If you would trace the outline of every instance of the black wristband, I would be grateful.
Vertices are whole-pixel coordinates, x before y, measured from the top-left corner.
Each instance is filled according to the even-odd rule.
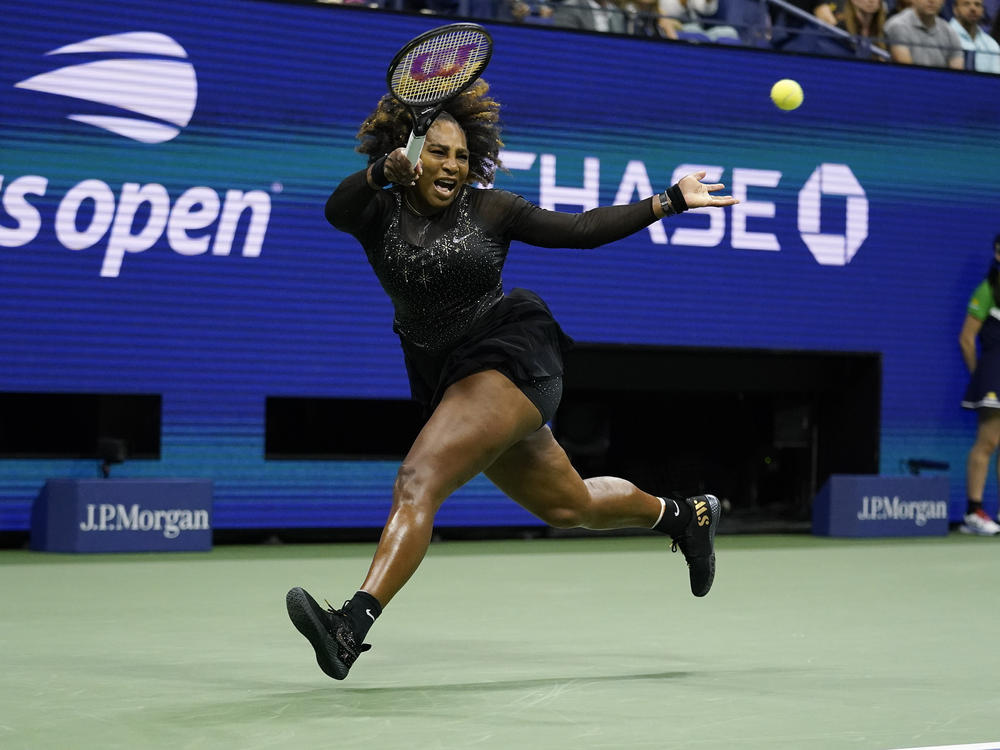
[[[374,162],[369,169],[370,181],[379,188],[384,187],[391,182],[385,175],[385,166],[387,155],[384,155]]]
[[[657,195],[659,203],[664,218],[675,215],[677,213],[670,201],[666,191],[665,191]]]
[[[675,212],[680,213],[687,210],[688,208],[682,192],[678,185],[674,184],[665,191],[667,197]]]

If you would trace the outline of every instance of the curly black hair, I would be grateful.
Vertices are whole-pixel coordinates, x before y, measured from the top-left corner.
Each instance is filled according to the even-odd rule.
[[[469,179],[486,185],[492,183],[497,169],[504,169],[498,154],[504,144],[500,138],[499,103],[488,95],[490,85],[482,79],[478,79],[472,86],[446,105],[442,113],[453,118],[465,133],[470,156]],[[357,134],[360,143],[356,149],[359,153],[366,154],[370,163],[398,148],[405,146],[412,127],[412,119],[405,107],[387,93],[379,102],[375,110],[364,120]]]

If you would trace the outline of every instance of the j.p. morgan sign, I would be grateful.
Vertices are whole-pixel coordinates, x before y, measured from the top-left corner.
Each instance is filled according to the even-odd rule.
[[[59,552],[193,551],[211,549],[212,484],[207,480],[165,479],[105,479],[83,480],[61,479],[48,481],[35,503],[32,514],[31,547],[35,549]]]
[[[948,508],[949,484],[947,476],[931,477],[888,477],[861,475],[833,475],[816,496],[813,506],[813,533],[817,535],[859,537],[943,535],[948,533]]]

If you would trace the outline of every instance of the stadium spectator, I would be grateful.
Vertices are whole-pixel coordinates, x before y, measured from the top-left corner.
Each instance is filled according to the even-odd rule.
[[[460,9],[458,0],[423,0],[415,4],[417,9],[424,13],[439,15],[457,15]]]
[[[629,35],[673,39],[677,39],[674,25],[666,18],[661,16],[658,7],[657,0],[629,0],[622,6],[626,20],[626,31]]]
[[[967,312],[959,337],[961,354],[971,376],[961,403],[963,408],[977,410],[978,425],[974,443],[968,454],[966,475],[967,489],[967,506],[964,523],[959,529],[964,533],[991,536],[1000,534],[1000,526],[984,511],[982,503],[985,486],[991,463],[1000,446],[1000,402],[997,395],[1000,391],[1000,296],[1000,233],[993,242],[993,261],[986,276],[975,289],[967,307]]]
[[[736,41],[740,39],[738,31],[731,26],[712,22],[711,18],[719,12],[719,0],[657,0],[659,16],[661,17],[661,25],[670,25],[673,35],[669,38],[686,38],[698,38],[694,35],[700,35],[713,42],[725,40]]]
[[[912,0],[895,0],[895,3],[890,0],[886,3],[887,9],[887,17],[890,18],[898,14],[911,7],[912,3]]]
[[[626,33],[625,13],[617,3],[612,0],[564,0],[555,6],[552,18],[555,26],[566,28],[617,33]]]
[[[552,25],[553,7],[545,0],[501,0],[498,6],[496,18],[499,20],[517,23],[543,25]]]
[[[885,33],[892,59],[897,63],[957,69],[964,69],[964,53],[958,36],[945,20],[939,16],[944,0],[913,0],[909,8],[892,16],[885,24]]]
[[[1000,74],[1000,44],[980,26],[984,13],[983,0],[954,0],[953,16],[949,24],[959,37],[962,47],[967,52],[967,61],[966,68],[986,73]]]
[[[814,0],[791,0],[786,4],[798,8],[802,13],[795,13],[782,6],[771,5],[772,27],[772,35],[771,48],[780,51],[847,57],[856,55],[849,45],[832,31],[837,22],[833,6],[827,2],[818,3]]]
[[[887,16],[885,6],[882,0],[845,0],[843,7],[836,15],[838,27],[843,29],[852,35],[855,39],[855,50],[862,56],[867,56],[864,51],[876,47],[885,50],[886,46],[884,38],[885,33],[884,28]],[[885,60],[885,58],[877,55],[871,55],[872,59]]]
[[[829,0],[816,4],[812,4],[811,11],[815,17],[827,24],[834,26],[838,25],[838,20],[837,15],[840,8],[840,4],[836,2],[831,2]]]

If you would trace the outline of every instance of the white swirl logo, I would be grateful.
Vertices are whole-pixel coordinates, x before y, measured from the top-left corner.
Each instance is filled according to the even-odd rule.
[[[197,82],[193,66],[188,62],[186,50],[169,36],[155,32],[131,32],[93,38],[51,50],[48,55],[83,53],[121,53],[150,55],[156,58],[128,58],[108,59],[67,66],[20,81],[16,87],[117,107],[143,117],[135,117],[89,114],[69,114],[69,119],[104,129],[143,143],[161,143],[174,139],[192,118],[197,98]]]

